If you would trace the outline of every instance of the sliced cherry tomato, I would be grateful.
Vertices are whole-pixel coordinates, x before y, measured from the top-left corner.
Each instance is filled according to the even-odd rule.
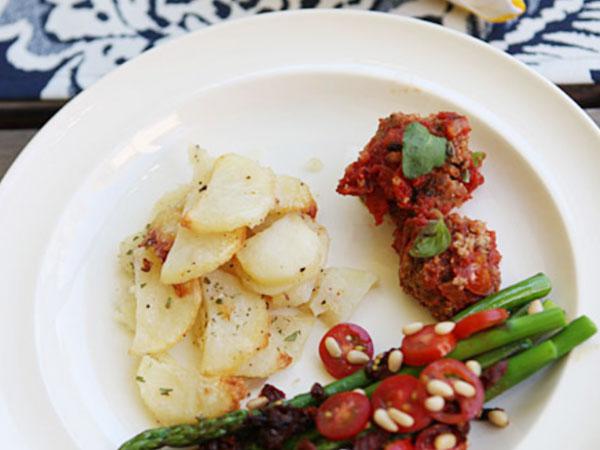
[[[506,309],[498,308],[477,312],[468,316],[458,322],[453,332],[457,339],[464,339],[476,333],[500,324],[506,321],[510,315]]]
[[[382,381],[372,394],[371,399],[373,410],[380,408],[395,408],[410,415],[414,420],[414,424],[409,427],[405,427],[399,426],[399,433],[411,433],[419,430],[427,426],[431,421],[428,411],[424,408],[423,403],[427,397],[427,393],[424,387],[417,378],[409,375],[395,375]]]
[[[480,251],[474,251],[469,256],[467,261],[462,260],[462,265],[456,268],[456,275],[466,279],[466,283],[465,288],[475,294],[484,296],[490,294],[494,287],[493,282],[492,275],[490,271],[490,264],[488,260],[488,255],[483,253]]]
[[[343,323],[335,326],[328,331],[323,337],[319,346],[319,353],[327,371],[334,377],[338,379],[343,378],[355,372],[365,365],[358,364],[352,364],[348,362],[346,356],[352,350],[358,350],[364,352],[371,358],[373,355],[373,344],[370,336],[366,330],[357,325],[349,323]],[[329,337],[333,338],[337,343],[341,351],[341,357],[334,357],[327,349],[326,341]]]
[[[410,439],[405,439],[401,440],[396,440],[389,443],[384,447],[384,450],[414,450],[414,447]]]
[[[445,382],[452,386],[458,381],[463,381],[468,383],[474,387],[476,394],[470,397],[465,397],[455,393],[453,398],[447,399],[444,409],[438,412],[430,412],[431,417],[440,422],[447,424],[457,424],[464,423],[478,416],[481,412],[484,401],[484,388],[479,378],[461,362],[453,359],[441,359],[430,364],[421,372],[420,379],[424,387],[432,380],[440,380]]]
[[[404,362],[409,365],[416,366],[422,366],[444,357],[454,349],[456,345],[456,339],[453,333],[442,335],[435,334],[434,325],[427,325],[422,330],[417,333],[404,337],[401,349],[404,356]]]
[[[435,444],[435,440],[440,434],[451,433],[455,435],[457,439],[457,444],[449,450],[467,450],[467,442],[465,436],[457,430],[447,425],[440,424],[436,424],[423,430],[418,436],[415,443],[415,450],[436,450]]]
[[[356,435],[364,429],[370,418],[371,412],[371,406],[368,397],[362,394],[355,392],[342,392],[329,397],[319,408],[315,419],[317,428],[320,434],[328,439],[335,440],[343,440],[348,439]]]

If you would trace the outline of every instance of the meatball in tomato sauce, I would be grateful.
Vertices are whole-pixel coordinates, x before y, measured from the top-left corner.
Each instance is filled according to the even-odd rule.
[[[448,319],[466,307],[476,302],[483,297],[497,291],[501,280],[499,265],[501,257],[496,245],[496,236],[494,231],[489,230],[483,222],[453,213],[445,217],[432,215],[413,218],[406,220],[403,227],[396,230],[394,246],[400,257],[399,277],[401,286],[431,312],[438,321]]]
[[[340,194],[361,197],[378,225],[388,212],[392,212],[394,219],[400,223],[406,219],[435,209],[444,214],[461,205],[471,197],[471,192],[484,182],[478,167],[485,154],[470,152],[468,141],[471,128],[465,116],[451,112],[441,112],[424,117],[413,114],[395,113],[386,118],[380,120],[378,130],[360,154],[358,159],[347,167],[344,176],[339,182],[337,190]]]

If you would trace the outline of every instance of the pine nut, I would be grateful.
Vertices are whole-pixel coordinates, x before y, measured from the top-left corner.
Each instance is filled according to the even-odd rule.
[[[509,425],[509,419],[507,414],[504,410],[496,409],[489,412],[487,418],[490,423],[497,427],[503,428]]]
[[[434,330],[436,334],[441,335],[445,335],[451,333],[455,327],[456,324],[454,322],[446,321],[444,322],[440,322],[435,325]]]
[[[444,398],[438,395],[434,395],[434,396],[429,397],[425,400],[424,405],[427,410],[433,412],[437,412],[442,411],[445,405],[445,401]]]
[[[398,432],[398,425],[393,421],[385,409],[380,408],[375,411],[373,418],[374,422],[380,427],[386,431],[393,433]]]
[[[349,351],[346,357],[347,361],[351,364],[355,365],[359,365],[368,363],[370,360],[369,356],[364,352],[356,350],[353,350]]]
[[[395,408],[388,408],[387,412],[389,416],[394,422],[402,427],[407,428],[412,426],[415,422],[414,418],[410,415],[402,411]]]
[[[267,397],[263,396],[260,396],[256,398],[249,401],[248,402],[246,406],[248,410],[255,410],[267,405],[269,402]]]
[[[325,343],[325,347],[330,356],[334,358],[340,358],[342,355],[342,350],[337,341],[332,337],[330,336],[326,338]]]
[[[399,371],[402,365],[403,359],[403,353],[399,350],[396,349],[391,352],[388,357],[388,369],[391,373],[395,373]]]
[[[451,386],[445,382],[438,380],[432,380],[428,382],[426,388],[428,393],[435,396],[440,396],[444,398],[450,398],[454,396],[454,392]]]
[[[417,333],[423,329],[423,323],[419,322],[415,322],[404,326],[402,330],[403,330],[404,335],[408,336]]]
[[[454,383],[454,389],[456,393],[464,397],[470,398],[476,395],[476,390],[474,386],[467,382],[460,380],[455,382]]]
[[[452,433],[444,433],[437,436],[434,441],[434,446],[436,450],[448,450],[453,448],[456,446],[457,442],[456,436]]]
[[[482,370],[481,366],[478,361],[474,360],[470,360],[466,362],[466,366],[478,377],[480,377],[482,372]]]
[[[529,315],[530,315],[542,312],[544,309],[542,302],[538,299],[539,300],[535,300],[530,303],[527,310]]]
[[[357,388],[352,391],[353,392],[363,395],[366,395],[366,393],[363,389],[359,388]]]

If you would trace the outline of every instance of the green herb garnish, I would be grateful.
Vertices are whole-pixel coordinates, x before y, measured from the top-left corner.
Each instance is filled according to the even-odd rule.
[[[167,301],[166,302],[165,307],[166,309],[170,309],[172,302],[172,297],[168,297]]]
[[[429,258],[437,255],[445,251],[450,246],[451,240],[451,235],[442,217],[438,220],[432,220],[420,231],[413,244],[409,252],[410,255],[416,258]]]
[[[442,166],[445,162],[447,141],[445,138],[439,137],[431,134],[427,128],[418,122],[412,122],[406,128],[403,135],[402,160],[402,168],[404,176],[409,179],[413,179],[431,172],[434,168]]]
[[[472,152],[472,157],[473,165],[476,167],[482,166],[481,165],[483,161],[486,157],[487,156],[485,152]]]
[[[284,341],[289,342],[294,342],[301,333],[301,331],[299,330],[297,330],[295,331],[286,337],[285,336]]]
[[[138,382],[145,383],[145,381],[144,377],[140,376],[136,376],[136,378],[135,378]]]
[[[164,396],[169,396],[170,394],[173,390],[172,388],[161,388],[163,387],[159,388],[160,394]]]

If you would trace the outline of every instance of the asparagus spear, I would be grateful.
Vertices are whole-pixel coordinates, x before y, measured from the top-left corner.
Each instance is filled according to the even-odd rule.
[[[480,364],[483,369],[487,368],[507,358],[530,348],[533,346],[533,342],[529,337],[521,340],[508,344],[477,356],[474,359]]]
[[[182,447],[192,445],[204,440],[213,439],[238,430],[244,423],[246,418],[250,412],[246,410],[239,410],[214,419],[207,419],[200,421],[196,424],[188,424],[150,429],[139,434],[123,444],[119,450],[154,450],[165,446]],[[536,298],[543,296],[550,290],[550,282],[544,274],[538,274],[488,297],[482,300],[469,309],[482,305],[476,309],[478,311],[491,308],[502,307],[516,307]],[[364,370],[360,370],[347,377],[329,384],[324,389],[327,396],[340,392],[368,386],[371,382]],[[314,399],[308,392],[290,399],[287,404],[297,407],[304,407],[314,404]],[[495,347],[492,346],[480,351],[480,353]],[[455,321],[461,317],[462,313],[454,317]],[[497,346],[506,344],[507,342],[497,343]]]
[[[560,309],[554,308],[536,314],[509,319],[503,326],[476,334],[466,339],[459,341],[456,347],[447,357],[460,360],[464,360],[471,357],[499,347],[537,334],[544,333],[560,328],[566,325],[566,320],[564,312]]]
[[[543,273],[539,273],[531,277],[501,290],[483,299],[454,316],[453,320],[457,321],[473,313],[484,310],[497,308],[514,309],[536,299],[541,298],[548,294],[551,289],[551,283],[549,278]]]
[[[508,364],[506,372],[498,382],[492,387],[486,391],[486,402],[522,381],[552,362],[560,358],[569,352],[575,347],[591,337],[596,333],[597,329],[595,324],[586,316],[582,316],[572,322],[562,331],[550,339],[534,347],[508,359]]]

